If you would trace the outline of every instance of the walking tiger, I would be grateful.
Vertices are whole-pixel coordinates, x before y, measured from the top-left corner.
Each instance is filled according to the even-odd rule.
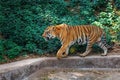
[[[82,54],[79,55],[83,57],[89,54],[91,50],[93,44],[96,43],[99,47],[103,49],[104,53],[103,52],[102,56],[106,56],[107,54],[108,49],[110,46],[106,44],[106,38],[105,33],[102,28],[96,26],[90,25],[86,25],[72,26],[65,24],[58,24],[60,25],[51,26],[47,27],[44,32],[42,36],[46,39],[44,40],[49,40],[49,39],[57,37],[59,39],[60,39],[62,45],[60,49],[58,50],[57,54],[57,58],[59,59],[67,56],[69,52],[69,48],[75,43],[78,43],[80,45],[88,43],[87,44],[86,51]]]

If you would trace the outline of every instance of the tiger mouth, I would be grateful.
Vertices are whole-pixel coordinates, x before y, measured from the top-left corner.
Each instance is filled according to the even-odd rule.
[[[51,39],[48,37],[43,38],[47,41]]]
[[[47,41],[56,37],[52,36],[50,37],[45,37],[43,38]]]

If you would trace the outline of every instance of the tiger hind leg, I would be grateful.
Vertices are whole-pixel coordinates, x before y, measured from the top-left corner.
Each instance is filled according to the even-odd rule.
[[[86,56],[90,53],[91,49],[86,50],[83,54],[80,54],[81,57],[85,57]]]
[[[81,57],[85,57],[86,56],[91,52],[93,43],[92,42],[88,42],[86,49],[86,51],[82,54],[80,54]]]
[[[101,41],[97,43],[99,47],[103,49],[104,53],[102,53],[102,56],[106,56],[107,54],[108,49],[107,49],[106,45],[107,44]]]

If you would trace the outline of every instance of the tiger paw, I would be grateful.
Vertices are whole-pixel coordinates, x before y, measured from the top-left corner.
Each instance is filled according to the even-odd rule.
[[[61,60],[62,56],[61,54],[57,54],[56,56],[59,60],[60,58]]]
[[[57,59],[61,59],[62,57],[57,55],[57,57],[56,55]]]
[[[107,54],[103,54],[105,53],[101,54],[101,56],[107,56]]]
[[[62,57],[62,58],[66,58],[67,56],[67,54],[63,54]]]
[[[84,54],[79,54],[80,57],[84,57],[87,56],[83,53]]]
[[[60,55],[62,56],[58,55],[57,56],[58,59],[65,58],[68,56],[66,55]]]

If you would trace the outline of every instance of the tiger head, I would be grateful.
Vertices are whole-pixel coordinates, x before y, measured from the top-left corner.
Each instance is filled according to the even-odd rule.
[[[42,35],[43,38],[47,41],[47,40],[52,39],[56,37],[59,37],[61,32],[63,31],[66,26],[67,28],[67,24],[59,24],[61,25],[49,26],[47,27]]]

